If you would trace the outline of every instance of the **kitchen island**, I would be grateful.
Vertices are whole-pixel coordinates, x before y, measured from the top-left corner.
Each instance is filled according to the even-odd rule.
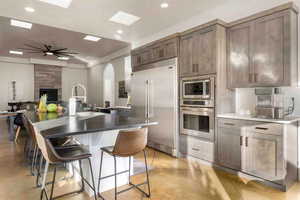
[[[65,114],[47,113],[43,113],[27,112],[26,115],[27,119],[33,124],[43,137],[47,139],[71,136],[79,143],[89,150],[92,155],[91,159],[94,175],[95,183],[98,183],[101,153],[100,148],[106,146],[113,146],[120,130],[140,128],[158,124],[156,122],[152,122],[130,117],[121,116],[113,114],[107,114],[92,112],[85,112],[79,113],[75,116],[69,116]],[[113,158],[104,154],[102,172],[102,176],[105,176],[113,174]],[[128,170],[129,165],[128,158],[117,158],[117,172]],[[114,178],[112,177],[102,181],[100,191],[103,192],[114,188]],[[79,180],[79,168],[76,162],[68,166],[71,172],[75,172],[74,176],[76,180]],[[118,175],[118,186],[128,184],[128,174],[124,174]],[[91,182],[91,176],[90,176],[87,163],[83,162],[83,172],[88,181]],[[86,191],[89,195],[92,195],[92,191],[87,187],[85,187]]]

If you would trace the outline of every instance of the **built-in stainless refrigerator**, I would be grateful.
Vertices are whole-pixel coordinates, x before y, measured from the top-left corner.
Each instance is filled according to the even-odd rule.
[[[149,127],[148,140],[148,146],[177,157],[178,151],[178,92],[177,69],[177,58],[167,60],[151,64],[151,69],[135,72],[133,73],[131,81],[131,96],[132,112],[135,117],[145,118],[145,120],[157,121],[160,124]]]

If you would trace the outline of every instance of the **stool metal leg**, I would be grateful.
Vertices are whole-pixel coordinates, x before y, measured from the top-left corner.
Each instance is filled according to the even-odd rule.
[[[100,185],[101,181],[102,167],[104,153],[105,152],[101,151],[100,165],[99,176],[98,181],[98,185],[97,192],[99,197],[104,200],[104,199],[100,194]]]
[[[95,185],[94,176],[92,168],[91,160],[92,159],[88,158],[90,169],[91,177],[93,186],[92,184],[93,188],[92,189],[94,192],[94,196],[95,200],[97,200],[96,188]]]
[[[117,200],[117,192],[118,194],[117,189],[117,167],[116,156],[112,156],[114,157],[114,170],[115,184],[115,200]]]
[[[79,164],[81,177],[81,181],[82,187],[81,185],[81,190],[83,193],[85,186],[83,176],[82,164],[81,160],[79,160]]]
[[[148,193],[147,197],[150,197],[151,195],[150,187],[149,176],[148,168],[147,159],[146,152],[147,151],[143,150],[145,162],[146,173],[147,179]]]
[[[130,185],[131,180],[130,182],[131,172],[131,156],[129,156],[129,164],[128,177],[128,182]]]
[[[57,168],[58,167],[54,166],[54,171],[52,184],[50,196],[50,200],[53,200],[54,184],[55,186],[56,172]]]

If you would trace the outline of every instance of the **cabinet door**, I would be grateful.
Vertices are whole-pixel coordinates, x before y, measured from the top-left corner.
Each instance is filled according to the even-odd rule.
[[[284,84],[284,72],[288,73],[288,69],[289,49],[290,48],[288,43],[289,39],[289,17],[288,13],[284,12],[285,13],[279,13],[264,17],[255,21],[253,31],[254,36],[253,49],[253,53],[254,81],[256,86],[280,86]]]
[[[233,169],[240,170],[241,168],[241,152],[242,138],[241,134],[240,129],[236,128],[232,128],[218,127],[218,134],[217,138],[218,144],[218,151],[217,149],[218,155],[218,160],[219,164]]]
[[[227,38],[228,44],[228,68],[227,72],[228,80],[228,87],[231,88],[248,87],[252,80],[252,75],[250,58],[251,52],[251,23],[247,23],[239,25],[229,28],[227,34],[228,40]]]
[[[252,175],[275,182],[279,182],[283,180],[285,175],[284,171],[284,167],[283,148],[282,136],[264,134],[260,133],[252,132],[247,132],[245,140],[245,143],[242,155],[242,171],[243,171]]]
[[[188,34],[190,35],[183,36],[180,41],[180,67],[179,72],[181,77],[193,75],[193,69],[192,71],[193,65],[192,57],[193,45],[193,36],[192,34]]]
[[[216,33],[215,29],[210,27],[210,28],[196,32],[194,33],[193,48],[192,57],[193,55],[193,68],[192,68],[195,75],[204,75],[209,74],[216,73]]]
[[[177,56],[178,52],[178,42],[177,37],[176,39],[172,39],[167,41],[164,43],[165,53],[164,58],[167,59],[172,58]]]
[[[142,66],[143,64],[147,64],[151,62],[151,54],[149,49],[145,49],[147,50],[144,50],[140,53],[141,61]]]
[[[164,58],[165,54],[165,52],[164,45],[162,44],[158,44],[154,45],[151,49],[151,56],[152,62],[158,61]]]

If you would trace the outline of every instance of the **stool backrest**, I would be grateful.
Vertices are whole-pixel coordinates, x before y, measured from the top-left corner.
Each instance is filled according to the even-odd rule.
[[[44,158],[50,163],[55,163],[59,162],[58,156],[57,156],[55,151],[54,148],[49,140],[44,138],[38,131],[31,123],[27,123],[29,124],[29,128],[32,130],[35,135],[36,141],[38,146],[42,153]]]
[[[124,131],[120,131],[117,137],[115,145],[112,153],[117,156],[124,157],[132,156],[144,150],[147,144],[148,128],[142,128],[140,129]]]
[[[31,138],[34,144],[36,144],[36,137],[32,126],[31,125],[31,124],[26,117],[25,115],[26,114],[22,115],[23,123],[27,132]]]

